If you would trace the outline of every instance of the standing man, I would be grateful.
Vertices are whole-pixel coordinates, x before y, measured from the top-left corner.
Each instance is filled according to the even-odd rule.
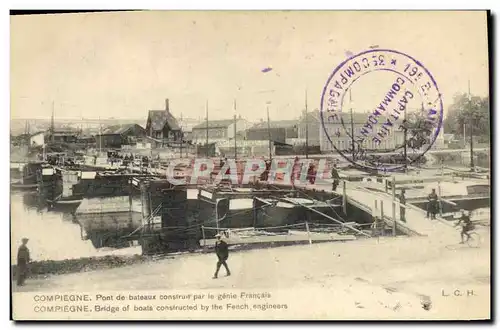
[[[228,258],[228,244],[224,241],[219,233],[215,236],[217,240],[215,244],[215,251],[218,258],[215,274],[214,273],[213,279],[216,279],[221,266],[222,265],[224,266],[226,270],[227,276],[231,275],[230,271],[226,262]]]
[[[402,189],[400,194],[399,199],[401,205],[400,206],[400,219],[402,222],[406,222],[405,213],[405,208],[406,207],[402,206],[406,204],[405,189]]]
[[[429,212],[431,216],[431,219],[436,219],[437,208],[438,202],[438,197],[434,189],[433,188],[431,194],[428,195],[428,196],[427,217],[429,217]]]
[[[25,280],[28,274],[28,265],[31,260],[30,257],[30,253],[28,248],[26,245],[28,241],[28,238],[23,238],[22,243],[18,250],[17,259],[17,285],[20,286],[24,285]]]
[[[336,191],[337,188],[339,184],[340,176],[339,176],[336,163],[335,162],[332,166],[331,176],[333,180],[332,185],[332,191]]]

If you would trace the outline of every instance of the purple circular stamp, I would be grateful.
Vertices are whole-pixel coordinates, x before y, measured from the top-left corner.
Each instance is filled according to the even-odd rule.
[[[433,146],[441,129],[443,118],[443,107],[441,95],[434,77],[419,61],[404,53],[388,49],[371,49],[350,57],[335,68],[324,87],[321,99],[321,119],[325,137],[331,146],[331,150],[337,152],[344,158],[357,166],[372,170],[388,172],[397,171],[418,160]]]

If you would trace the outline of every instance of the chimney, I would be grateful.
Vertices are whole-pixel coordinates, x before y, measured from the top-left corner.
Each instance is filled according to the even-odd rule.
[[[169,101],[168,97],[165,101],[165,109],[168,113],[169,111]]]

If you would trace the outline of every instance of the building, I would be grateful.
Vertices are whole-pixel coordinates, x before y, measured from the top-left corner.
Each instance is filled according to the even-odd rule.
[[[351,119],[351,113],[343,113],[339,114],[344,124],[337,122],[333,123],[325,121],[325,124],[320,123],[319,131],[320,145],[321,152],[337,152],[333,146],[340,150],[350,149],[352,145],[352,137],[351,132],[354,128],[354,135],[355,139],[363,136],[362,132],[366,131],[365,124],[367,123],[368,113],[353,112]],[[381,139],[381,143],[378,143],[372,139],[375,135],[375,132],[379,132],[382,126],[380,119],[379,122],[373,125],[373,128],[367,138],[364,139],[361,145],[362,148],[370,150],[392,150],[404,144],[404,132],[399,127],[395,127],[388,132],[386,137]],[[325,132],[325,128],[328,133],[328,137]]]
[[[302,115],[298,121],[298,128],[297,141],[307,141],[308,146],[320,146],[321,142],[320,141],[321,138],[320,131],[322,128],[322,124],[319,110],[315,110]],[[288,141],[292,144],[299,144],[294,142]]]
[[[285,140],[287,139],[291,139],[298,138],[298,130],[299,124],[298,120],[274,120],[276,121],[271,121],[269,122],[269,126],[271,129],[276,128],[281,128],[285,130]],[[261,120],[259,123],[255,124],[252,128],[263,128],[267,129],[268,127],[268,122],[266,121]],[[264,139],[268,139],[267,137]]]
[[[250,125],[247,121],[240,116],[236,120],[232,119],[220,120],[213,120],[201,123],[193,127],[191,137],[194,144],[205,144],[207,141],[207,133],[208,135],[208,143],[214,143],[234,139],[235,124],[236,126],[236,130],[237,138],[241,139],[245,139],[245,132]]]
[[[80,131],[72,129],[53,129],[55,130],[50,130],[48,136],[47,134],[46,140],[55,143],[76,143],[80,134]]]
[[[236,140],[236,154],[237,158],[248,157],[268,157],[269,153],[269,146],[270,148],[269,140]],[[215,150],[216,154],[222,156],[226,157],[233,158],[235,154],[235,146],[234,141],[225,140],[215,143]],[[275,153],[275,147],[274,142],[271,142],[271,154],[274,155]]]
[[[85,145],[94,145],[96,142],[96,137],[92,135],[88,134],[83,134],[79,136],[78,137],[77,143]]]
[[[175,117],[171,114],[169,106],[169,99],[165,99],[165,110],[149,110],[148,117],[146,127],[146,134],[157,142],[162,144],[174,141],[178,141],[182,138],[182,134],[181,129]]]
[[[122,145],[131,145],[136,143],[138,138],[144,137],[147,134],[144,128],[137,124],[127,124],[123,125],[113,125],[106,128],[100,133],[102,134],[96,136],[97,148],[116,148],[118,149],[122,147]]]
[[[178,121],[180,127],[182,131],[183,141],[187,143],[191,143],[193,139],[193,135],[192,131],[194,126],[200,124],[200,120],[196,119],[187,118],[183,118],[181,114],[181,118]]]
[[[253,127],[246,130],[246,140],[253,141],[257,141],[261,140],[265,141],[269,140],[276,141],[281,143],[285,143],[286,139],[286,128],[275,127],[269,128],[265,128]]]

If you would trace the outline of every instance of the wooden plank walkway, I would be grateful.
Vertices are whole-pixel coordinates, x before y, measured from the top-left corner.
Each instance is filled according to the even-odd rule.
[[[411,205],[407,205],[405,214],[406,222],[400,221],[400,204],[396,200],[395,207],[395,211],[396,225],[401,228],[406,228],[421,235],[429,236],[453,234],[455,237],[457,234],[456,229],[453,228],[451,224],[447,223],[444,219],[429,220],[426,216],[426,211]],[[346,193],[348,197],[348,202],[354,201],[359,204],[362,204],[373,212],[375,208],[375,201],[377,201],[377,209],[380,210],[380,202],[383,202],[384,208],[384,216],[391,220],[390,225],[393,221],[393,203],[392,196],[388,194],[375,192],[361,188],[358,183],[347,182],[346,187]]]
[[[430,220],[425,217],[427,212],[412,205],[406,205],[406,222],[400,221],[400,210],[399,203],[396,199],[396,209],[395,211],[396,225],[400,230],[408,234],[430,236],[446,236],[453,235],[456,239],[457,235],[457,230],[453,228],[452,224],[443,219]],[[368,213],[373,214],[375,207],[375,201],[377,201],[377,209],[380,210],[380,202],[383,201],[384,215],[384,221],[391,227],[393,223],[392,196],[388,194],[369,190],[363,187],[361,182],[346,182],[346,188],[347,202],[354,206],[363,210]],[[308,190],[317,190],[332,191],[331,186],[328,182],[329,180],[323,180],[327,183],[317,184],[296,184],[296,188],[304,188]],[[342,186],[343,182],[341,182],[336,191],[331,193],[342,195]],[[278,184],[277,186],[287,186]]]

